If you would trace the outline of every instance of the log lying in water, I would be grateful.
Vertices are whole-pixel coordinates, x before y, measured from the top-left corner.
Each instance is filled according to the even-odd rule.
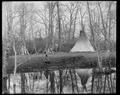
[[[25,55],[17,56],[17,63],[18,67],[17,68],[17,73],[24,72],[35,72],[47,69],[49,69],[53,70],[61,68],[61,69],[72,68],[92,68],[97,66],[98,59],[97,54],[96,52],[82,52],[78,53],[62,53],[48,54],[47,58],[45,55],[46,54],[34,55]],[[101,57],[103,67],[108,66],[108,64],[109,62],[112,67],[116,67],[116,52],[112,52],[108,53],[109,52],[102,52],[104,53],[100,53],[100,59]],[[12,56],[8,58],[7,73],[13,73],[14,67],[14,56]]]

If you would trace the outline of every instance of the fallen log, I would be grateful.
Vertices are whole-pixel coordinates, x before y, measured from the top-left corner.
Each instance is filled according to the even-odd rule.
[[[90,68],[97,67],[98,58],[97,57],[97,53],[95,52],[81,52],[77,53],[61,53],[49,54],[48,53],[47,58],[45,54],[33,55],[20,55],[22,56],[18,55],[17,58],[17,73],[28,72],[35,72],[48,69],[53,70],[63,69],[70,68]],[[116,52],[102,52],[101,54],[100,52],[100,57],[102,61],[102,65],[103,67],[108,66],[108,64],[109,62],[112,67],[116,67]],[[14,67],[14,56],[10,56],[7,61],[8,61],[7,69],[7,73],[13,73]]]

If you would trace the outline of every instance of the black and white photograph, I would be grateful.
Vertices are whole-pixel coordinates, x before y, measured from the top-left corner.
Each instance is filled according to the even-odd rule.
[[[115,94],[116,92],[116,30],[116,15],[117,1],[2,1],[2,49],[2,94]]]

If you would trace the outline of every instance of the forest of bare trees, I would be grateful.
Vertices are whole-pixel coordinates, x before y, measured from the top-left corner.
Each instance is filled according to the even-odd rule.
[[[55,52],[69,52],[75,43],[79,38],[81,30],[86,32],[88,38],[96,51],[112,51],[110,52],[116,51],[116,1],[40,1],[38,2],[2,2],[2,31],[3,63],[3,69],[2,67],[3,76],[6,75],[5,66],[7,64],[6,60],[7,56],[15,56],[15,59],[17,59],[17,55],[24,55],[41,54],[45,52],[46,50],[51,49]],[[14,76],[16,76],[16,70],[17,66],[16,61],[18,60],[15,60]],[[22,91],[24,91],[24,87],[22,87]],[[25,74],[21,74],[22,77]]]

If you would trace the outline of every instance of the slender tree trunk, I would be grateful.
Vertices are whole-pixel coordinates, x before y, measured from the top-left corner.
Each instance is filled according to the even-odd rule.
[[[30,16],[31,14],[30,21],[30,29],[32,33],[33,42],[33,46],[35,51],[35,53],[37,53],[35,40],[33,29],[33,23],[32,18],[33,20],[33,14],[31,12]]]
[[[59,41],[58,46],[59,44],[58,49],[59,51],[61,47],[61,25],[60,14],[59,9],[60,11],[59,4],[59,0],[57,3],[57,8],[58,18],[58,22],[59,34],[58,32]]]
[[[2,92],[3,94],[8,93],[7,86],[7,77],[3,77],[2,80]]]
[[[23,51],[22,52],[23,55],[26,54],[26,46],[25,37],[26,23],[26,15],[27,11],[26,8],[26,4],[25,3],[21,3],[20,9],[21,7],[21,12],[19,13],[20,15],[20,32],[22,40],[22,47],[24,47]],[[25,93],[25,79],[26,77],[24,73],[21,73],[21,93]]]
[[[69,30],[68,34],[69,32],[68,36],[68,40],[72,39],[71,38],[71,33],[72,21],[72,14],[70,14],[70,25]]]
[[[21,73],[21,93],[23,93],[24,95],[25,91],[25,74],[23,73]]]
[[[54,72],[51,72],[50,75],[51,87],[51,93],[54,94],[55,92],[55,83],[54,79],[55,75]]]
[[[48,32],[49,36],[48,41],[49,39],[48,44],[48,48],[51,44],[52,47],[53,35],[53,13],[54,7],[53,3],[49,2],[49,34]]]
[[[75,68],[73,71],[75,79],[76,89],[77,87],[77,91],[79,94],[78,82],[77,83],[77,78]]]
[[[59,9],[60,11],[59,4],[59,0],[57,3],[57,7],[58,19],[58,25],[59,31],[58,36],[59,38],[58,51],[60,51],[61,45],[61,25],[60,14]],[[62,76],[63,70],[59,70],[59,74],[60,84],[60,95],[63,91],[63,83]]]
[[[8,57],[6,49],[9,47],[7,45],[6,47],[7,42],[2,41],[3,43],[2,51],[3,55],[2,58],[3,56],[2,69],[2,92],[4,93],[8,93],[7,84],[7,77],[8,79],[7,74],[6,67],[8,63],[7,64],[7,59]],[[7,3],[9,2],[3,4],[3,9],[5,6],[6,13],[7,19],[6,17],[7,23],[7,28],[8,26],[7,31],[7,37],[6,37],[9,42],[10,42],[11,39],[10,34],[12,31],[12,25],[13,21],[12,14],[12,3]],[[5,43],[5,47],[4,46]]]
[[[91,92],[91,93],[95,92],[93,91],[94,89],[94,81],[95,77],[93,73],[92,75],[92,81]]]
[[[8,76],[8,88],[10,94],[10,86],[11,88],[10,83],[10,73]]]
[[[15,61],[14,65],[15,63],[14,68],[14,79],[13,88],[15,94],[16,92],[16,83],[15,85],[16,76],[17,64],[17,52],[16,51],[15,44],[14,42],[13,48],[15,55]]]
[[[112,2],[110,0],[109,5],[108,12],[109,24],[109,49],[110,51],[111,43],[111,19],[112,21],[111,16],[111,10]]]
[[[4,48],[3,46],[3,57],[2,70],[2,93],[8,93],[7,86],[7,74],[6,67],[7,63],[6,58],[6,53],[7,55],[6,51],[4,51],[5,46]]]
[[[64,93],[63,92],[63,81],[62,76],[63,70],[59,70],[59,74],[60,84],[60,94]]]
[[[76,92],[74,90],[74,83],[73,74],[71,73],[73,73],[71,69],[69,71],[71,77],[72,87],[72,93]]]
[[[6,51],[3,51],[3,62],[2,67],[3,65],[2,70],[2,93],[8,93],[7,86],[7,78],[6,65],[7,64],[6,61]],[[4,48],[3,47],[3,49],[4,49]]]
[[[90,28],[92,36],[92,40],[94,48],[96,49],[96,47],[94,43],[95,43],[95,38],[93,29],[91,17],[89,5],[88,1],[87,0],[87,5],[89,17]]]
[[[99,1],[98,0],[98,5],[100,10],[100,14],[102,22],[103,30],[104,28],[104,33],[103,33],[105,40],[105,45],[106,43],[105,48],[106,50],[107,48],[107,31],[105,25],[104,18],[103,20],[103,15]]]
[[[76,22],[78,11],[78,10],[77,8],[75,15],[74,25],[73,36],[72,38],[74,39],[74,37],[76,26]]]

